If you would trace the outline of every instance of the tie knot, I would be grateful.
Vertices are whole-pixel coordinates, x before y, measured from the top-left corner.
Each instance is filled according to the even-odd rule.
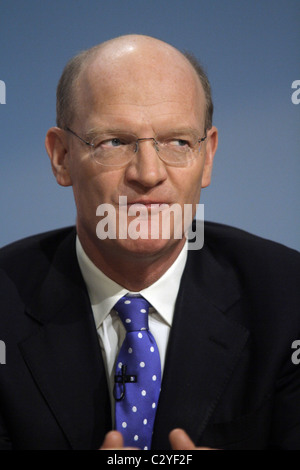
[[[127,331],[133,331],[148,330],[148,314],[150,305],[148,301],[142,297],[137,297],[125,295],[115,304],[114,308],[117,312]]]

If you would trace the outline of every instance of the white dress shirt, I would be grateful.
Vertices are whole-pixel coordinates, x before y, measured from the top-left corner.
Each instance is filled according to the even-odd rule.
[[[153,284],[139,292],[130,292],[109,278],[99,269],[93,263],[85,253],[77,235],[76,244],[76,249],[78,261],[88,292],[94,316],[109,385],[112,407],[112,412],[114,416],[113,407],[114,402],[113,391],[116,359],[126,334],[126,330],[113,307],[121,297],[127,294],[141,294],[152,306],[149,311],[149,328],[156,341],[160,356],[162,374],[163,371],[168,340],[173,317],[176,300],[183,271],[185,267],[187,256],[187,241],[178,257],[168,270]]]

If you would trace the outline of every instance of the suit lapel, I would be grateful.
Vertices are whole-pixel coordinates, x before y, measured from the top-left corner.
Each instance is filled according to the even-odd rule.
[[[207,248],[203,248],[199,253],[189,252],[187,264],[182,280],[175,310],[174,319],[170,336],[159,403],[157,412],[152,447],[158,449],[169,449],[168,433],[175,428],[180,427],[186,430],[194,442],[198,442],[214,410],[231,375],[248,338],[248,331],[242,326],[232,321],[224,314],[240,297],[237,279],[229,267],[225,268],[220,266],[212,256]]]
[[[106,377],[104,366],[90,303],[78,265],[75,253],[75,236],[73,232],[59,247],[46,277],[27,308],[28,314],[36,320],[36,328],[34,334],[20,344],[21,351],[35,381],[71,446],[75,449],[96,448],[102,443],[104,435],[111,427],[110,408]]]
[[[111,427],[110,404],[105,371],[89,300],[75,256],[75,232],[64,240],[55,253],[46,277],[40,282],[32,299],[27,306],[27,313],[35,320],[35,328],[31,336],[20,344],[21,352],[36,383],[70,445],[73,449],[97,448],[102,442],[105,434]],[[161,395],[158,407],[153,438],[153,449],[169,449],[168,433],[175,427],[183,427],[194,441],[198,442],[217,404],[247,341],[248,333],[245,328],[229,319],[225,312],[241,297],[238,282],[230,268],[221,266],[205,246],[200,252],[190,252],[178,295],[165,364]]]

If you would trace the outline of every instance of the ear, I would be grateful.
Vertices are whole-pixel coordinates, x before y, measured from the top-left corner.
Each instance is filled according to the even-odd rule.
[[[72,184],[71,178],[69,170],[68,160],[68,156],[69,148],[67,138],[65,134],[65,131],[57,127],[53,127],[48,130],[45,141],[45,146],[50,159],[53,173],[58,183],[62,186],[71,186]]]
[[[210,185],[211,179],[213,164],[214,157],[217,149],[218,143],[218,131],[216,127],[212,126],[212,128],[207,131],[207,139],[205,149],[204,148],[205,154],[205,159],[202,178],[202,189]]]

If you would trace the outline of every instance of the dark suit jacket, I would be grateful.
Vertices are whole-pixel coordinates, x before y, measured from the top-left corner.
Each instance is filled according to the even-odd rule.
[[[292,342],[300,337],[299,284],[299,254],[295,251],[235,229],[212,223],[206,223],[204,249],[197,251],[190,251],[178,295],[168,347],[161,392],[156,419],[153,440],[153,449],[169,449],[168,432],[176,427],[184,428],[196,444],[225,449],[300,449],[300,367],[292,363]],[[69,228],[32,237],[10,245],[0,251],[0,339],[6,343],[6,365],[0,365],[0,448],[27,449],[98,449],[106,433],[111,428],[110,403],[104,366],[87,291],[79,269],[75,252],[75,229]]]

